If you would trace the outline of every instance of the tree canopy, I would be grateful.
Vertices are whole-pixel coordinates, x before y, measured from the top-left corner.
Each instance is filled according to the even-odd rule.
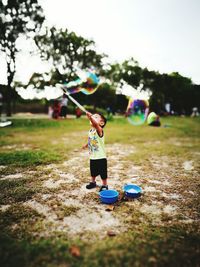
[[[36,32],[41,26],[44,20],[43,11],[37,0],[5,0],[0,2],[0,50],[6,55],[7,73],[7,105],[8,103],[7,110],[7,114],[10,115],[11,113],[11,109],[10,102],[11,104],[12,91],[11,87],[14,77],[16,70],[16,55],[18,51],[17,45],[16,43],[19,37],[26,35],[30,32]]]
[[[75,78],[76,74],[77,68],[82,69],[89,69],[94,68],[97,75],[101,69],[103,65],[102,59],[106,56],[103,54],[98,54],[95,50],[95,43],[93,40],[89,40],[82,37],[73,32],[69,32],[68,29],[57,29],[53,27],[49,29],[47,27],[45,34],[40,35],[36,35],[34,39],[39,49],[42,58],[50,63],[52,67],[52,84],[59,82],[64,82],[73,78]]]

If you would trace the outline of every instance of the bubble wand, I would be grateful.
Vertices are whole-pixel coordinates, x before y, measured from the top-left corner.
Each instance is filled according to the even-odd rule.
[[[65,93],[72,102],[84,112],[87,113],[88,111],[80,104],[69,94],[69,91],[68,93],[66,89],[62,87],[63,92]]]
[[[86,113],[89,112],[70,95],[76,93],[81,92],[87,95],[89,95],[93,93],[97,90],[99,82],[99,79],[94,73],[88,72],[87,73],[83,75],[85,76],[82,78],[78,78],[77,80],[73,81],[72,81],[61,87],[64,93],[65,94],[66,94],[71,101],[84,112]]]

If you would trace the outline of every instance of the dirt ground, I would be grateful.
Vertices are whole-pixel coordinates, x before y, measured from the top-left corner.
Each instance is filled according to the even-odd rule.
[[[130,225],[127,225],[127,219],[130,211],[140,215],[139,221],[151,220],[154,225],[163,225],[167,219],[169,224],[176,222],[185,224],[197,222],[197,212],[192,210],[184,209],[185,203],[190,202],[192,198],[196,198],[194,191],[187,188],[187,183],[180,183],[180,180],[184,181],[188,177],[197,179],[199,174],[195,167],[200,155],[196,154],[197,161],[189,160],[180,161],[177,157],[176,161],[166,156],[160,158],[152,156],[149,160],[150,168],[135,165],[133,161],[127,160],[128,155],[137,153],[135,146],[114,143],[116,144],[106,145],[108,157],[109,188],[118,190],[122,194],[122,186],[128,183],[132,183],[141,186],[142,190],[142,196],[136,200],[124,199],[114,205],[113,211],[107,211],[107,205],[100,203],[98,195],[98,187],[88,191],[85,186],[89,180],[88,151],[75,150],[69,154],[69,160],[56,164],[50,164],[44,167],[45,173],[39,166],[33,171],[17,173],[1,176],[1,180],[13,180],[26,178],[27,175],[33,175],[39,172],[43,175],[42,187],[51,191],[34,195],[32,199],[24,202],[23,205],[31,208],[44,216],[45,224],[50,225],[51,231],[62,231],[73,237],[77,235],[83,238],[103,238],[109,231],[113,231],[117,234],[127,230]],[[10,207],[10,205],[1,205],[0,210],[4,211]],[[39,233],[46,236],[50,232],[48,227],[45,232]],[[181,142],[173,141],[175,146],[181,145]],[[96,182],[101,186],[101,181],[99,177]],[[20,149],[27,149],[25,145],[21,145]],[[95,232],[95,235],[88,235],[88,232]],[[124,213],[123,206],[127,214]]]

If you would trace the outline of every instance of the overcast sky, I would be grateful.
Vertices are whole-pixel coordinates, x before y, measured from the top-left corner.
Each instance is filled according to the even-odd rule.
[[[39,0],[44,10],[48,26],[55,26],[69,29],[86,38],[93,39],[96,43],[98,52],[106,53],[112,61],[121,61],[131,57],[137,60],[142,67],[147,67],[152,70],[169,73],[175,71],[179,72],[182,75],[192,78],[193,82],[200,84],[200,0],[55,0]],[[28,48],[24,47],[23,54],[18,57],[18,70],[16,79],[26,82],[33,71],[45,71],[47,66],[43,64],[36,57],[28,58]],[[0,83],[6,80],[6,72],[0,68]],[[0,59],[0,65],[4,66],[3,59]]]

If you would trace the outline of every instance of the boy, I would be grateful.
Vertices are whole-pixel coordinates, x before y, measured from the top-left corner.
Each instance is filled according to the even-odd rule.
[[[104,144],[104,136],[103,127],[105,127],[106,123],[106,119],[103,115],[99,114],[92,114],[89,112],[86,113],[92,127],[89,132],[88,137],[88,144],[82,147],[85,148],[89,147],[90,159],[90,163],[91,181],[86,187],[87,189],[91,189],[96,187],[96,178],[99,174],[100,175],[102,180],[102,186],[100,187],[100,191],[109,189],[108,188],[107,181],[107,162]]]

